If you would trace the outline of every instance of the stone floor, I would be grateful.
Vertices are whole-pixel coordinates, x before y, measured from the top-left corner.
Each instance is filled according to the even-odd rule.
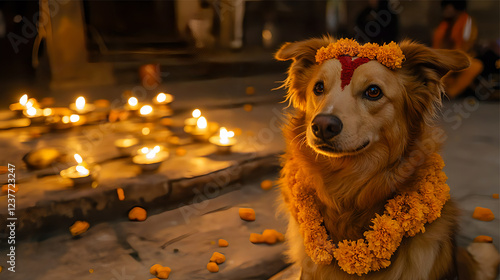
[[[35,141],[23,141],[19,130],[0,130],[0,165],[15,163],[18,167],[19,191],[17,195],[16,213],[23,222],[18,229],[17,260],[17,273],[6,272],[7,247],[4,241],[7,200],[5,196],[0,196],[0,238],[0,264],[5,269],[0,274],[1,279],[55,279],[148,279],[150,265],[157,263],[173,268],[170,279],[267,279],[285,267],[282,254],[285,245],[254,245],[248,241],[249,234],[271,228],[284,232],[284,222],[275,212],[276,190],[262,191],[258,184],[264,179],[275,179],[279,156],[284,146],[278,126],[284,104],[278,103],[282,98],[283,90],[270,91],[284,75],[278,74],[174,83],[168,85],[168,91],[177,97],[171,108],[176,112],[174,119],[178,123],[188,116],[192,109],[200,107],[207,118],[230,128],[242,128],[242,133],[232,155],[221,156],[214,153],[215,148],[207,144],[191,144],[185,147],[188,153],[183,157],[174,155],[157,172],[144,174],[125,157],[121,157],[112,144],[113,140],[130,133],[119,127],[101,131],[99,137],[88,136],[97,128],[89,126],[58,134],[44,134]],[[500,192],[499,103],[478,102],[473,106],[467,103],[471,98],[445,102],[441,124],[447,134],[443,153],[452,194],[463,210],[462,228],[458,237],[459,244],[465,246],[477,235],[493,236],[494,244],[499,248],[500,232],[500,203],[490,195]],[[86,152],[86,156],[102,167],[96,188],[75,188],[57,176],[57,168],[34,172],[23,169],[22,156],[32,149],[49,145],[79,150],[78,142],[98,140]],[[219,273],[210,274],[205,266],[214,250],[226,254],[227,262],[221,265]],[[144,206],[148,211],[150,217],[144,222],[131,222],[126,219],[127,210],[136,205]],[[89,220],[91,228],[79,238],[72,238],[67,228],[77,219]],[[489,223],[471,219],[475,206],[491,208],[497,218]],[[253,207],[257,213],[256,222],[244,222],[239,219],[237,209],[242,206]],[[121,98],[103,89],[88,91],[89,97]],[[219,248],[211,242],[219,238],[227,239],[230,244],[228,248]],[[116,195],[116,187],[123,187],[127,199],[119,201]],[[257,94],[250,96],[245,94],[246,86],[254,86]],[[68,103],[73,97],[63,96],[55,102]],[[243,104],[253,104],[252,111],[243,110]],[[5,184],[7,176],[0,175],[0,183]],[[215,182],[216,188],[207,190],[206,186]],[[212,199],[201,202],[205,196]],[[129,129],[135,124],[126,124]]]
[[[284,232],[285,226],[283,220],[276,218],[276,204],[278,193],[276,189],[265,191],[260,188],[260,180],[252,183],[236,186],[236,190],[213,199],[153,215],[143,222],[131,222],[122,217],[110,222],[94,225],[79,238],[72,238],[70,234],[60,234],[41,239],[31,239],[20,243],[17,248],[17,273],[3,272],[1,276],[9,274],[9,279],[118,279],[148,279],[153,277],[149,274],[149,267],[157,263],[173,268],[169,279],[266,279],[283,269],[286,265],[283,260],[282,253],[284,249],[283,243],[273,245],[253,244],[248,240],[251,232],[259,233],[269,228]],[[209,272],[206,267],[213,252],[220,252],[226,256],[226,261],[219,266],[220,270],[217,274]],[[241,220],[238,214],[238,207],[253,207],[256,213],[256,219],[253,223]],[[220,237],[230,242],[228,247],[220,248],[216,243]],[[275,174],[261,176],[261,179],[275,179]]]

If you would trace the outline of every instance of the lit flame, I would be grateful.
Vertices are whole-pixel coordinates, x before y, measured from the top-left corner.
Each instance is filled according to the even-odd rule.
[[[73,123],[75,123],[79,121],[80,120],[80,116],[76,114],[72,114],[70,117],[70,121]]]
[[[69,123],[70,121],[70,117],[68,116],[63,116],[62,118],[62,122],[65,124]]]
[[[76,99],[75,105],[78,110],[83,110],[85,106],[85,104],[86,102],[84,97],[82,96],[81,96]]]
[[[29,107],[26,111],[26,113],[29,114],[27,115],[32,117],[35,116],[37,113],[37,109],[33,107]]]
[[[152,113],[153,109],[150,105],[146,105],[142,107],[141,106],[140,113],[142,115],[148,115]]]
[[[165,93],[162,92],[158,94],[156,98],[157,102],[162,103],[166,101],[167,97]]]
[[[33,101],[30,100],[25,103],[25,107],[28,108],[28,109],[33,107]]]
[[[192,117],[195,118],[199,118],[201,115],[201,111],[199,109],[195,109],[192,113]]]
[[[235,137],[234,136],[234,132],[232,131],[226,131],[228,130],[224,127],[221,127],[220,130],[220,136],[219,134],[220,139],[220,143],[223,144],[229,144],[229,138]]]
[[[141,153],[146,154],[150,151],[149,150],[147,147],[143,147],[142,149],[141,147]]]
[[[74,154],[74,158],[78,164],[81,164],[83,161],[82,157],[78,154]]]
[[[154,147],[153,150],[155,153],[161,152],[160,151],[160,145],[159,147],[158,145]]]
[[[152,159],[156,157],[156,152],[153,150],[152,150],[146,154],[146,158],[148,159]]]
[[[19,103],[23,106],[25,106],[28,100],[28,96],[29,95],[25,94],[20,98]]]
[[[128,104],[133,107],[138,105],[138,99],[135,97],[130,97],[128,100]]]
[[[46,109],[43,109],[43,116],[50,116],[52,113],[52,109],[48,108],[44,108]]]
[[[82,165],[78,165],[77,167],[76,165],[76,170],[81,176],[85,176],[89,174],[89,170],[83,166]]]
[[[208,124],[206,118],[204,117],[200,117],[197,121],[197,127],[200,129],[206,129]]]

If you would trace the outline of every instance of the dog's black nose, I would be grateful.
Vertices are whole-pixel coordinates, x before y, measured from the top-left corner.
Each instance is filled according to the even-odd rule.
[[[315,136],[324,140],[328,140],[339,134],[341,132],[343,125],[341,121],[338,117],[329,115],[317,115],[312,122],[312,131]]]

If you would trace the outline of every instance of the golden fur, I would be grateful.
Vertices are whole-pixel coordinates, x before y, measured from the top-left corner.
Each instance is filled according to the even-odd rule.
[[[369,229],[370,221],[377,213],[382,214],[386,201],[401,191],[415,190],[413,179],[426,167],[426,158],[439,150],[444,138],[443,131],[432,126],[432,122],[441,104],[443,89],[441,78],[450,70],[456,71],[469,67],[468,57],[459,51],[445,50],[435,50],[410,41],[401,41],[400,46],[406,58],[401,69],[390,70],[376,61],[371,61],[360,66],[355,70],[350,84],[341,91],[340,84],[341,65],[338,60],[330,60],[318,65],[315,61],[316,50],[334,41],[329,37],[317,39],[285,44],[274,56],[279,60],[293,60],[284,84],[288,90],[287,99],[296,108],[284,130],[287,147],[284,157],[282,174],[287,170],[287,159],[298,160],[316,187],[317,200],[321,207],[324,223],[333,242],[363,238],[363,232]],[[330,265],[316,265],[306,254],[296,220],[290,215],[287,236],[290,260],[302,266],[302,279],[406,279],[441,279],[454,273],[454,234],[457,229],[458,210],[451,200],[444,207],[440,218],[426,226],[426,231],[411,238],[405,238],[391,260],[392,264],[387,268],[361,276],[347,274],[334,262]],[[311,130],[311,121],[319,114],[336,115],[343,123],[343,131],[332,139],[336,152],[319,149]],[[371,84],[377,84],[385,94],[380,100],[372,101],[361,98],[362,92]],[[311,91],[318,80],[324,81],[325,94],[317,96]],[[282,179],[282,191],[286,210],[287,196],[286,180]],[[369,142],[366,148],[356,149]]]

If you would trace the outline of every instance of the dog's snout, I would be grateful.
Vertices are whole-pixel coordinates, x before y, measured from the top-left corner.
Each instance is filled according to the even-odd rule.
[[[338,117],[329,115],[317,115],[312,122],[312,131],[315,136],[324,140],[328,140],[334,137],[340,133],[342,129],[343,125],[342,121]]]

